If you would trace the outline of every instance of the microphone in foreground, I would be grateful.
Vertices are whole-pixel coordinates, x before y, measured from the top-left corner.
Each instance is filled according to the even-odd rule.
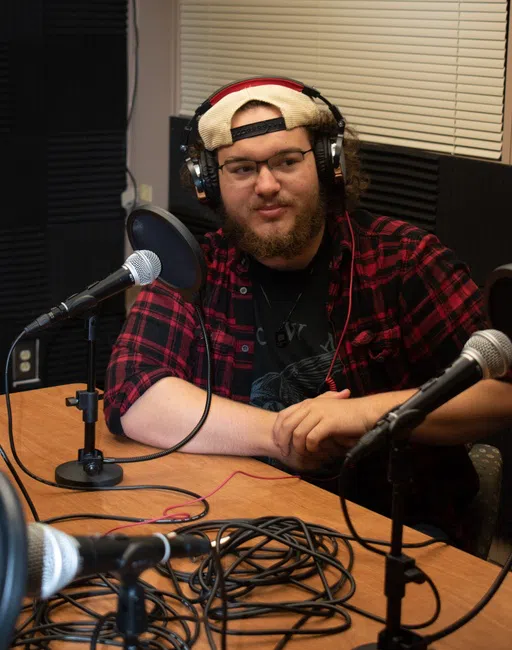
[[[356,462],[366,455],[377,446],[385,442],[397,429],[409,432],[423,422],[427,415],[482,379],[498,378],[505,375],[512,363],[512,343],[506,335],[499,330],[490,329],[475,332],[467,342],[457,360],[439,375],[423,384],[413,396],[387,413],[370,431],[366,433],[345,457],[346,464]]]
[[[130,537],[122,535],[74,537],[48,525],[39,523],[34,523],[27,526],[28,549],[28,560],[27,595],[45,599],[49,598],[77,578],[90,576],[99,573],[114,573],[122,571],[123,567],[134,566],[139,573],[171,558],[200,556],[211,552],[211,544],[209,540],[191,535],[171,533],[167,535],[157,533],[153,535]]]
[[[48,312],[43,314],[29,324],[24,330],[24,334],[32,334],[65,319],[77,316],[96,306],[100,302],[119,293],[132,286],[141,286],[149,284],[155,280],[161,273],[161,264],[157,255],[149,250],[139,250],[131,254],[120,268],[102,280],[92,284],[83,291],[73,295]]]

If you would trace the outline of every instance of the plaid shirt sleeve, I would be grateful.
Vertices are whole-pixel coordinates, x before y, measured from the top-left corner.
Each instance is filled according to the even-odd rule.
[[[194,308],[159,280],[140,292],[133,306],[113,349],[106,375],[104,401],[104,413],[108,427],[114,433],[123,434],[120,418],[145,391],[162,378],[169,376],[190,380],[189,353],[195,330]]]
[[[411,242],[410,250],[403,264],[402,287],[400,298],[400,307],[404,341],[411,363],[420,367],[426,375],[419,380],[424,382],[458,357],[462,348],[473,333],[489,327],[483,308],[483,298],[480,290],[470,277],[468,267],[459,260],[453,252],[442,245],[434,235],[427,235],[418,240]],[[510,380],[510,373],[504,378]]]

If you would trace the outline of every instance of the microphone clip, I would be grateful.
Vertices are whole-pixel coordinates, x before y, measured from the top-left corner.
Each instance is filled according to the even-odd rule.
[[[400,410],[400,405],[398,405],[389,412],[382,421],[387,423],[389,435],[393,438],[397,437],[401,439],[406,438],[410,435],[411,431],[424,421],[426,414],[418,409]]]
[[[65,403],[66,407],[74,407],[83,412],[84,413],[83,418],[84,422],[91,423],[98,421],[98,401],[104,398],[102,393],[101,396],[97,390],[91,392],[83,389],[81,390],[77,390],[74,397],[65,397]]]

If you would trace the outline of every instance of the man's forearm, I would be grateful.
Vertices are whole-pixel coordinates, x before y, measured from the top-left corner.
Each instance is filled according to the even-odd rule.
[[[425,421],[414,431],[413,440],[430,444],[455,444],[469,442],[483,437],[512,424],[512,387],[510,383],[493,380],[483,380],[473,386],[428,415]],[[404,402],[416,392],[416,390],[406,390],[373,395],[362,399],[369,408],[369,419],[374,423],[395,406]]]
[[[168,448],[179,442],[196,426],[204,409],[206,397],[205,391],[181,379],[169,377],[159,381],[151,387],[135,402],[120,420],[126,435],[140,442],[163,448]],[[254,456],[275,456],[278,452],[272,441],[271,434],[275,413],[213,395],[210,412],[206,421],[198,434],[182,448],[184,452],[195,453]]]

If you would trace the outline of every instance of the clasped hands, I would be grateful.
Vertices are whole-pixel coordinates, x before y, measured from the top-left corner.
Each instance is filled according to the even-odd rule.
[[[305,400],[280,411],[276,417],[272,432],[274,444],[278,447],[285,463],[298,469],[311,469],[320,467],[323,461],[342,456],[357,443],[358,439],[372,427],[367,416],[364,401],[360,398],[350,399],[350,391],[345,389],[338,392],[326,392],[315,398]]]

